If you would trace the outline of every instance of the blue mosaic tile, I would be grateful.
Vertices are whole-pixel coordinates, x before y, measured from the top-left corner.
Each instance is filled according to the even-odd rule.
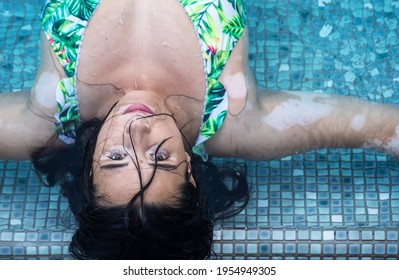
[[[310,238],[309,233],[309,232],[304,230],[300,230],[298,233],[298,239],[301,240],[308,240]]]
[[[299,243],[298,246],[298,253],[301,254],[308,254],[309,252],[309,244],[303,244]]]
[[[335,250],[335,248],[334,244],[324,244],[323,247],[323,254],[333,254]]]
[[[378,254],[382,255],[386,253],[385,246],[384,244],[375,244],[374,247],[374,253],[378,255]]]
[[[223,231],[222,236],[223,240],[233,240],[233,231]]]
[[[239,244],[235,243],[234,246],[234,252],[237,254],[244,254],[246,252],[245,249],[245,244]]]
[[[270,231],[266,230],[260,230],[260,239],[263,240],[269,240],[271,237]]]
[[[295,254],[296,252],[296,245],[294,244],[285,244],[284,252],[287,254]]]
[[[233,245],[231,244],[223,244],[222,247],[223,253],[228,254],[232,254],[233,252]]]
[[[15,246],[11,249],[13,250],[12,254],[13,252],[13,255],[25,255],[25,247],[23,246]]]
[[[360,253],[360,245],[358,244],[349,244],[349,254],[355,255],[359,255]]]
[[[392,255],[396,255],[397,256],[399,252],[398,251],[398,245],[396,244],[388,244],[387,247],[387,253]]]
[[[260,244],[259,246],[259,250],[260,254],[267,254],[271,252],[270,244]]]
[[[0,245],[0,256],[7,256],[11,255],[11,247],[7,246],[4,246]]]
[[[26,246],[26,254],[29,255],[36,255],[37,253],[37,247],[33,246]]]
[[[361,235],[361,239],[364,240],[372,240],[373,238],[373,232],[369,231],[362,231]]]
[[[50,238],[49,233],[45,232],[41,232],[43,233],[39,233],[39,241],[44,241],[42,242],[49,241],[50,241]]]
[[[28,232],[27,235],[26,241],[37,241],[38,239],[38,233],[36,232]]]
[[[281,244],[272,244],[272,253],[275,254],[282,254],[283,252],[283,245]]]
[[[60,246],[51,246],[50,249],[50,254],[53,255],[60,255],[62,252],[62,247]]]
[[[372,249],[372,244],[362,244],[361,247],[361,254],[366,255],[372,254],[373,250]]]
[[[248,244],[246,249],[246,253],[251,254],[256,254],[258,251],[258,244]]]
[[[314,255],[320,255],[322,253],[321,250],[321,244],[310,244],[310,253]]]
[[[49,255],[50,251],[48,246],[39,246],[38,249],[38,254],[41,255]]]
[[[387,240],[394,241],[398,241],[398,232],[396,231],[388,231],[387,234]]]

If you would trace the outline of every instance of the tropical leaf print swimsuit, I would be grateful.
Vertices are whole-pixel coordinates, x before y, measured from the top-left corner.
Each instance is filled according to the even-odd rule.
[[[192,22],[197,33],[201,47],[206,75],[207,87],[204,100],[204,108],[200,132],[195,144],[192,150],[206,161],[207,155],[204,148],[204,142],[215,134],[222,125],[228,110],[228,97],[225,89],[218,79],[245,27],[246,19],[242,0],[179,0]],[[74,143],[77,128],[80,124],[78,97],[76,89],[76,79],[80,48],[82,43],[87,25],[102,0],[48,0],[44,8],[42,16],[42,26],[52,48],[63,68],[67,77],[59,81],[56,91],[58,111],[55,115],[55,128],[60,140],[68,144]]]

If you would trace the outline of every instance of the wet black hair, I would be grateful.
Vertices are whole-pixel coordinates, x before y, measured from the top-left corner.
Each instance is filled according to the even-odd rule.
[[[104,206],[101,202],[101,198],[97,195],[91,172],[94,152],[98,135],[105,120],[94,119],[81,125],[78,129],[75,144],[56,148],[52,145],[38,149],[31,154],[32,163],[46,185],[51,186],[59,184],[63,193],[67,198],[72,212],[77,222],[77,228],[73,236],[69,247],[71,255],[78,259],[206,259],[212,257],[213,230],[214,222],[220,219],[233,216],[241,211],[247,204],[249,197],[249,191],[246,179],[245,166],[240,165],[234,168],[217,166],[210,161],[204,162],[199,156],[192,156],[191,171],[196,183],[196,187],[190,183],[187,172],[185,183],[179,186],[174,205],[163,203],[135,203],[135,199],[141,195],[149,187],[150,182],[125,206]]]

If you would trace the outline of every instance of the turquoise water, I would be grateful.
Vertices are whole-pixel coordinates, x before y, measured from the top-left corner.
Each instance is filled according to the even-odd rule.
[[[216,225],[214,250],[222,259],[298,259],[399,258],[399,166],[395,158],[371,151],[356,149],[325,149],[265,162],[244,161],[248,167],[248,180],[252,187],[251,200],[246,210],[237,216]],[[398,35],[399,1],[321,0],[315,1],[279,0],[246,0],[250,36],[250,65],[259,84],[270,89],[305,90],[357,96],[371,101],[396,104],[398,99],[399,77],[399,39]],[[0,161],[0,258],[69,258],[67,246],[75,225],[64,198],[59,195],[59,189],[42,187],[29,162]],[[32,85],[39,62],[39,38],[41,1],[0,1],[0,92],[14,91],[28,88]],[[220,165],[243,160],[214,159]]]

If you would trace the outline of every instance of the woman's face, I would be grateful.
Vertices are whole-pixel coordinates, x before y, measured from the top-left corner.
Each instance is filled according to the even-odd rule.
[[[151,178],[155,169],[155,161],[157,166],[151,185],[144,193],[145,202],[166,202],[173,203],[173,198],[177,191],[177,187],[185,182],[187,170],[191,175],[190,158],[185,151],[181,133],[162,100],[155,93],[143,91],[132,91],[123,96],[110,113],[99,133],[93,159],[93,178],[97,193],[103,197],[102,204],[117,206],[127,204]],[[194,181],[190,174],[189,180],[195,185]]]

